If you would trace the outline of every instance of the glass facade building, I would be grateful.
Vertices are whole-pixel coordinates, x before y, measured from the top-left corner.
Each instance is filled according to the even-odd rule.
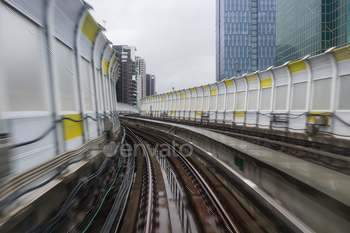
[[[276,42],[276,0],[250,0],[246,1],[236,0],[216,0],[216,81],[232,78],[238,74],[252,73],[258,70],[264,70],[271,66],[275,66],[276,61],[275,58],[276,52],[275,48]]]
[[[348,45],[350,41],[350,25],[347,23],[350,22],[350,15],[348,14],[350,7],[348,0],[339,0],[335,1],[331,0],[277,0],[277,45],[276,62],[277,66],[282,65],[286,62],[299,60],[308,55],[314,55],[322,53],[332,47],[340,47]]]

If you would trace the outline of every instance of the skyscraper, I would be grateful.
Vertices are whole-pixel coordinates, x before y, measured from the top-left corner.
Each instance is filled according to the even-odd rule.
[[[348,30],[348,18],[349,14],[348,1],[344,0],[331,1],[319,0],[277,0],[277,65],[281,65],[288,61],[293,61],[301,59],[307,55],[314,55],[322,53],[332,47],[339,47],[348,45],[350,41],[350,27]]]
[[[251,73],[257,70],[263,70],[275,65],[275,48],[276,0],[248,0],[244,1],[238,0],[216,0],[216,81],[230,78],[238,74]]]
[[[136,57],[137,69],[137,102],[139,107],[141,103],[140,99],[144,98],[146,95],[146,63],[144,59],[140,57]]]
[[[155,89],[156,83],[155,85],[156,80],[155,75],[147,74],[146,77],[146,96],[155,95],[156,93]]]
[[[135,54],[136,48],[133,46],[121,45],[116,46],[112,47],[118,52],[117,55],[121,64],[121,73],[116,85],[117,93],[117,101],[120,102],[129,104],[137,107],[137,81],[136,77],[137,73],[137,66]]]

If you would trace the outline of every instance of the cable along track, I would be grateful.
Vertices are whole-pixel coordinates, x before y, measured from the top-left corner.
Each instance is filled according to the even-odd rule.
[[[120,155],[127,159],[127,163],[126,168],[123,175],[123,181],[119,189],[112,207],[101,231],[101,233],[117,232],[121,224],[123,216],[127,203],[134,177],[135,161],[134,157],[126,155],[122,151]]]

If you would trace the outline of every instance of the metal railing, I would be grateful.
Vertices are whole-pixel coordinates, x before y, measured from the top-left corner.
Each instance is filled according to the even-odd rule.
[[[159,162],[161,169],[166,173],[169,184],[170,184],[170,188],[173,193],[175,197],[175,202],[177,207],[179,208],[180,218],[181,221],[186,233],[190,232],[191,233],[192,233],[192,230],[189,217],[189,214],[185,206],[185,202],[182,194],[179,182],[177,181],[175,173],[173,171],[173,167],[165,157],[159,155],[159,151],[157,151],[156,156]]]

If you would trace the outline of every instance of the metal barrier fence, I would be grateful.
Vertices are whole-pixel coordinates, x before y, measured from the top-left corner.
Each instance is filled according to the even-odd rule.
[[[117,81],[119,63],[110,42],[103,33],[105,29],[95,21],[89,11],[92,7],[84,1],[77,0],[65,1],[22,1],[2,0],[0,4],[0,24],[1,38],[0,49],[1,53],[0,60],[0,135],[9,135],[9,145],[23,145],[9,151],[13,160],[10,173],[18,173],[43,162],[65,151],[75,149],[87,142],[102,135],[104,130],[103,118],[112,117],[113,126],[115,130],[119,125],[119,121],[116,115],[117,103],[115,86]],[[33,140],[38,138],[43,140]]]
[[[350,137],[350,50],[346,47],[336,49],[332,48],[322,54],[311,57],[307,56],[299,61],[285,64],[279,67],[271,67],[266,70],[253,73],[206,85],[146,97],[141,100],[141,114],[148,116],[173,118],[177,119],[212,122],[287,130],[298,132],[317,132],[344,138]]]

